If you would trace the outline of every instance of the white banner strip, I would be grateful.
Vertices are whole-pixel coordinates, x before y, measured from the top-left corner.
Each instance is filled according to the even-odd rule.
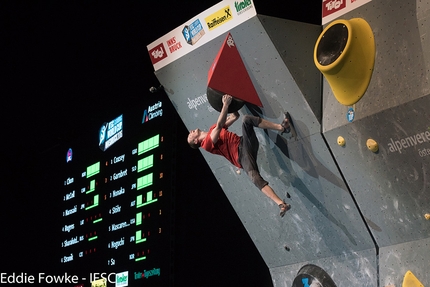
[[[195,17],[147,46],[147,49],[155,71],[156,71],[194,50],[215,38],[227,32],[256,15],[256,10],[252,0],[224,0],[203,12]]]

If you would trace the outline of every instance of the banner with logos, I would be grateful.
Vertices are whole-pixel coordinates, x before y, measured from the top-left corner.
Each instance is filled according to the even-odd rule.
[[[353,10],[371,1],[372,0],[322,0],[322,25],[324,25],[331,21],[332,21]]]
[[[224,0],[196,16],[157,40],[147,46],[150,58],[156,71],[185,55],[244,22],[256,15],[256,10],[252,0]]]

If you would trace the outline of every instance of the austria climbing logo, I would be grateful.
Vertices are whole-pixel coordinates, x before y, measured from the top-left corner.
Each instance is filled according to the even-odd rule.
[[[160,101],[150,106],[147,108],[149,109],[145,109],[143,113],[142,124],[151,120],[157,117],[159,117],[163,116],[162,102]]]

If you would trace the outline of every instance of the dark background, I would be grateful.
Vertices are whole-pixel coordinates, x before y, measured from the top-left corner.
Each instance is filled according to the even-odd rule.
[[[0,8],[1,123],[0,134],[2,146],[0,150],[0,210],[2,272],[54,272],[58,269],[59,221],[55,194],[63,179],[57,168],[65,153],[63,147],[69,142],[86,137],[103,122],[134,105],[150,94],[149,87],[159,87],[146,49],[147,45],[220,1],[181,1],[165,0],[161,1],[81,2],[51,1],[1,1]],[[199,152],[191,150],[184,141],[178,141],[179,159],[192,164],[177,173],[191,180],[178,183],[177,189],[183,192],[182,199],[187,207],[178,210],[176,243],[177,253],[183,260],[177,267],[176,282],[185,282],[189,278],[190,286],[272,286],[268,270]],[[255,0],[256,13],[320,25],[321,3],[310,4],[300,1]],[[176,115],[171,122],[178,127],[178,136],[186,137],[187,131]]]

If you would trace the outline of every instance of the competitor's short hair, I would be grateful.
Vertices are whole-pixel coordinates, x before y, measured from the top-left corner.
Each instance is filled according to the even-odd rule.
[[[194,149],[199,149],[200,145],[201,147],[200,143],[197,144],[193,142],[188,142],[189,146]]]

